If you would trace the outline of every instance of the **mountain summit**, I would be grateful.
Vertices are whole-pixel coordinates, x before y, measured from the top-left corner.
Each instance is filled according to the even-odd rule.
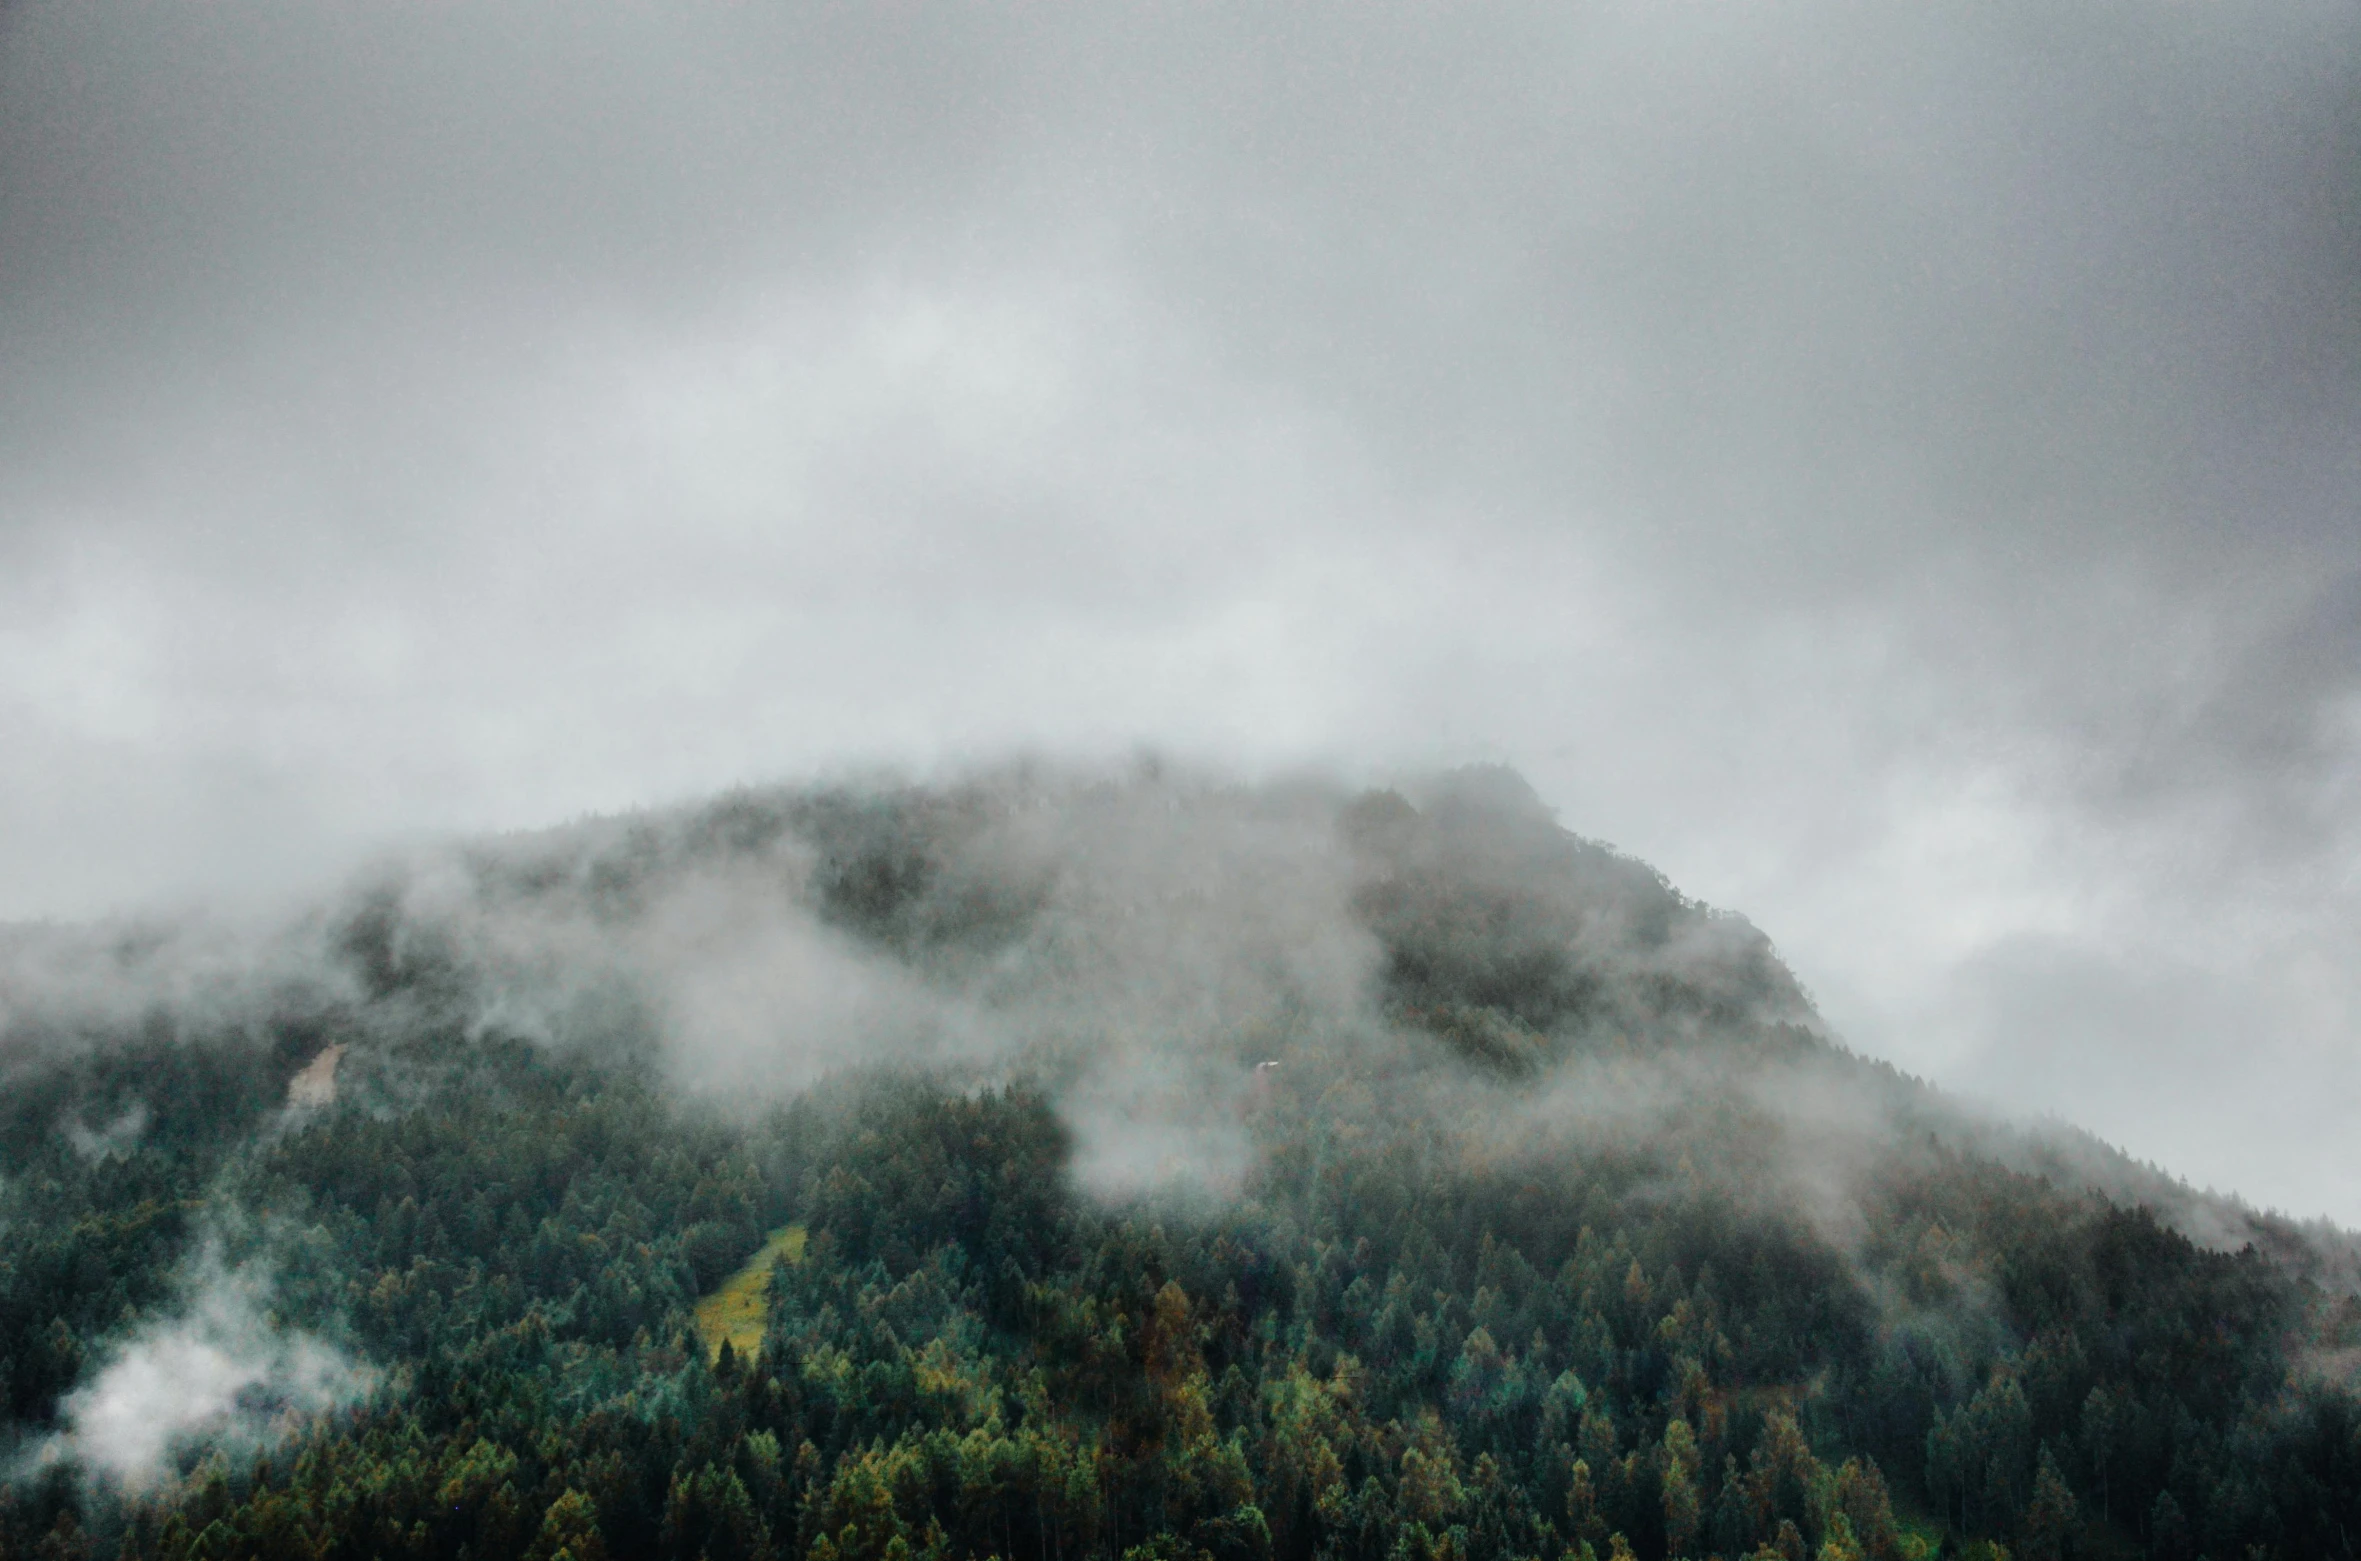
[[[2202,1196],[2075,1133],[1998,1122],[1836,1044],[1763,934],[1628,857],[1566,832],[1512,772],[1480,768],[1364,793],[1316,779],[1248,785],[1146,765],[1119,774],[1018,767],[945,784],[786,788],[400,857],[268,930],[202,923],[22,931],[0,953],[0,1390],[16,1442],[0,1554],[757,1557],[1120,1557],[1137,1560],[2348,1554],[2361,1525],[2361,1429],[2347,1377],[2361,1333],[2351,1242]]]

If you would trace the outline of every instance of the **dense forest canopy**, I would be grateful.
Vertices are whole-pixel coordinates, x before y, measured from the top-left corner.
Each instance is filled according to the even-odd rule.
[[[2202,1196],[2070,1132],[1995,1123],[1833,1043],[1764,937],[1628,858],[1562,831],[1514,775],[1485,769],[1361,795],[1317,780],[1249,787],[1146,767],[1116,776],[1014,769],[958,783],[780,790],[398,859],[286,925],[16,929],[0,947],[0,1401],[9,1433],[0,1556],[598,1557],[1244,1561],[1366,1558],[2351,1556],[2361,1535],[2361,1425],[2349,1379],[2361,1335],[2351,1242]],[[736,1306],[742,1349],[699,1327],[699,1299]]]

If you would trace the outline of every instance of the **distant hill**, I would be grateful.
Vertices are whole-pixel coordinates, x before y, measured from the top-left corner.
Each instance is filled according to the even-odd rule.
[[[782,788],[393,859],[279,924],[20,929],[0,952],[0,1410],[14,1429],[0,1554],[892,1558],[1743,1557],[2350,1555],[2361,1526],[2354,1242],[2203,1195],[2068,1128],[1998,1122],[1837,1044],[1765,937],[1630,858],[1566,832],[1513,773],[1481,768],[1360,793],[1316,779],[1245,786],[1205,774],[1012,767],[952,783]],[[765,1235],[794,1229],[803,1244],[760,1283]]]

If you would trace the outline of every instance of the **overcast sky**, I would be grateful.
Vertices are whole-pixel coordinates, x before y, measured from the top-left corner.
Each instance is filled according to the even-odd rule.
[[[1851,1044],[1959,1089],[2069,1118],[2179,1173],[2297,1213],[2361,1223],[2361,6],[2312,3],[1091,8],[208,4],[0,6],[0,917],[70,916],[317,884],[383,841],[528,824],[848,766],[1154,746],[1258,773],[1311,761],[1361,774],[1470,758],[1515,763],[1576,831],[1614,842],[1767,930]]]

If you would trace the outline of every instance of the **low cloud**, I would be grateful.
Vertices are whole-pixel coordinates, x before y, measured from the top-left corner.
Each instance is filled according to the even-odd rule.
[[[1018,763],[916,785],[889,781],[770,790],[395,857],[237,953],[216,928],[154,934],[131,955],[102,931],[78,949],[62,930],[32,943],[34,983],[0,960],[0,988],[42,993],[16,1016],[71,1030],[167,1009],[252,1026],[288,1009],[287,992],[336,1001],[322,1032],[351,1037],[355,1099],[379,1104],[401,1074],[386,1048],[425,1022],[567,1048],[642,1048],[687,1095],[724,1104],[778,1102],[843,1069],[914,1067],[982,1084],[1024,1074],[1048,1091],[1072,1137],[1076,1185],[1101,1198],[1237,1193],[1256,1171],[1257,1064],[1279,1059],[1283,1093],[1352,1076],[1395,1081],[1393,1107],[1482,1121],[1485,1154],[1692,1140],[1697,1169],[1804,1220],[1842,1250],[1860,1239],[1863,1196],[1891,1169],[1896,1146],[1937,1133],[1955,1146],[2159,1210],[2199,1241],[2230,1248],[2264,1233],[2252,1215],[2091,1143],[2024,1129],[1832,1053],[1810,998],[1753,924],[1686,898],[1646,865],[1567,834],[1513,772],[1483,768],[1404,782],[1410,798],[1315,776],[1253,784],[1144,760],[1121,768]],[[86,1157],[137,1139],[133,1116],[90,1128],[87,1111],[65,1129]],[[1696,1129],[1705,1108],[1744,1128],[1745,1165]]]
[[[126,1156],[135,1148],[151,1118],[145,1102],[136,1101],[103,1126],[95,1129],[88,1126],[77,1116],[69,1116],[63,1126],[63,1132],[76,1155],[87,1162]]]
[[[679,812],[603,822],[402,862],[342,937],[364,980],[397,997],[447,984],[468,1025],[563,1045],[649,1040],[675,1083],[709,1100],[779,1100],[845,1067],[943,1066],[979,1079],[1028,1070],[1048,1082],[1076,1139],[1078,1182],[1107,1197],[1174,1188],[1233,1191],[1254,1161],[1244,1116],[1249,1075],[1283,1031],[1303,1022],[1373,1026],[1378,945],[1350,909],[1355,867],[1335,827],[1343,792],[1332,784],[1244,787],[1202,776],[1018,766],[944,785],[759,793]]]
[[[939,1050],[956,1019],[902,967],[819,918],[810,903],[811,854],[789,836],[744,851],[702,849],[678,836],[676,819],[587,826],[474,852],[440,852],[400,865],[374,927],[358,929],[378,943],[359,952],[377,983],[457,981],[470,1026],[566,1045],[653,1037],[676,1082],[701,1094],[781,1099],[845,1063],[925,1060]]]
[[[256,1266],[226,1267],[218,1250],[209,1248],[197,1259],[184,1303],[175,1314],[149,1322],[113,1347],[94,1376],[60,1403],[63,1428],[35,1456],[44,1465],[66,1464],[132,1492],[150,1488],[174,1472],[174,1459],[202,1448],[257,1449],[278,1440],[303,1419],[354,1402],[370,1390],[375,1374],[321,1338],[279,1325],[269,1312],[269,1276]]]
[[[192,912],[74,924],[0,925],[0,1076],[34,1056],[82,1046],[95,1038],[153,1025],[182,1038],[249,1028],[271,1014],[320,1009],[354,997],[351,976],[321,944],[319,918],[253,912],[232,916]]]

